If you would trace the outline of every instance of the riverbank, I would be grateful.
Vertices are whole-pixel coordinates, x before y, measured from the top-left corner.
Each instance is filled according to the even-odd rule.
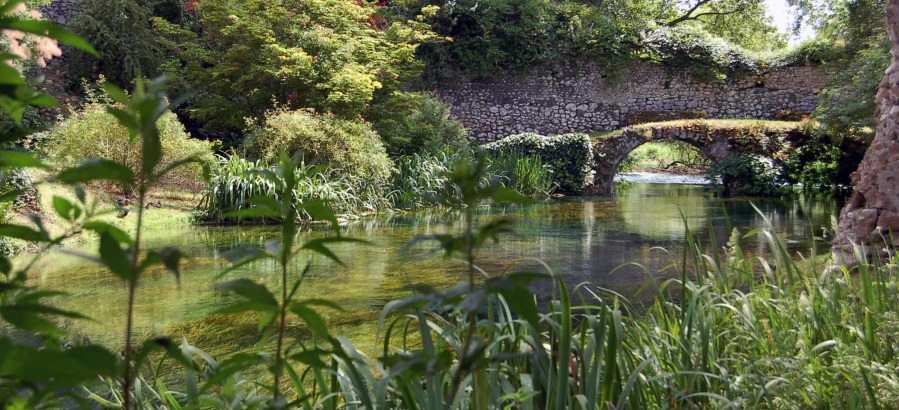
[[[189,226],[193,221],[192,215],[201,196],[201,192],[178,189],[164,189],[150,192],[145,203],[153,202],[161,206],[152,206],[144,209],[143,227],[145,231],[151,231],[174,227]],[[38,181],[35,185],[39,196],[39,211],[32,208],[11,214],[8,219],[13,223],[36,227],[35,222],[32,218],[36,218],[52,238],[70,231],[71,227],[54,209],[54,198],[58,197],[77,202],[77,198],[73,188],[68,185],[47,181],[48,173],[36,172],[33,178]],[[90,187],[85,190],[87,204],[94,204],[97,213],[93,220],[110,224],[132,235],[137,231],[137,204],[132,204],[127,215],[119,218],[120,208],[115,200],[121,196],[111,194],[103,188]],[[14,238],[7,238],[19,252],[29,253],[37,250],[33,245]],[[64,243],[76,244],[88,241],[92,238],[79,233]]]

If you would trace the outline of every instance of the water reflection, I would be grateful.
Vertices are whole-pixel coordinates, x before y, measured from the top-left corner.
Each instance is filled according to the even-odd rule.
[[[517,219],[516,232],[480,252],[480,265],[489,272],[501,272],[512,262],[517,270],[544,270],[538,259],[566,278],[571,287],[584,281],[632,296],[651,275],[674,274],[663,269],[673,261],[679,261],[686,227],[707,243],[711,233],[720,245],[726,242],[734,227],[744,232],[767,225],[787,240],[791,251],[806,253],[813,246],[827,247],[824,242],[812,240],[840,209],[835,201],[819,198],[764,200],[723,199],[710,197],[701,186],[644,184],[633,184],[609,197],[568,199],[527,206],[500,206],[478,209],[478,224],[499,216]],[[409,238],[460,231],[463,227],[458,213],[435,210],[365,219],[343,227],[347,235],[367,239],[372,245],[344,244],[333,250],[347,264],[344,268],[323,257],[302,256],[290,270],[298,273],[306,263],[313,263],[312,275],[301,288],[300,297],[322,297],[337,302],[352,312],[373,312],[388,300],[407,295],[406,285],[415,282],[447,287],[461,280],[464,268],[460,262],[444,259],[434,243],[422,242],[407,248]],[[191,257],[184,266],[180,285],[171,275],[161,271],[148,273],[141,283],[136,309],[137,329],[144,334],[165,333],[174,325],[199,319],[229,301],[230,295],[211,289],[216,281],[246,277],[277,287],[277,266],[269,262],[260,262],[216,278],[228,265],[218,254],[239,245],[261,246],[267,240],[276,239],[280,231],[276,226],[249,227],[188,227],[148,233],[149,247],[178,246]],[[119,339],[117,329],[124,329],[125,286],[112,275],[95,265],[66,254],[54,253],[40,265],[32,284],[44,288],[66,290],[71,294],[61,300],[65,307],[79,310],[99,321],[73,324],[73,329],[92,338],[113,343]],[[768,252],[763,241],[749,237],[743,247],[757,254]],[[551,283],[537,284],[534,292],[545,299],[552,292]],[[328,233],[323,227],[311,227],[301,234],[308,239]]]

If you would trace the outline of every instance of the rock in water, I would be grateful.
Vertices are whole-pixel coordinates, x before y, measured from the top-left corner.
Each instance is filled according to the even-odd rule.
[[[863,246],[863,257],[891,257],[895,248],[899,245],[899,0],[889,0],[886,11],[887,26],[890,36],[892,61],[884,76],[875,98],[876,135],[857,171],[852,174],[853,190],[852,196],[840,214],[839,231],[833,242],[833,251],[837,262],[853,265],[859,262],[854,254],[853,247]]]

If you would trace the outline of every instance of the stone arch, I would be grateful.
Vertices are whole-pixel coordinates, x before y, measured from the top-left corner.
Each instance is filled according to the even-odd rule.
[[[643,144],[654,141],[680,141],[696,147],[703,155],[716,162],[728,157],[743,154],[750,154],[779,159],[784,156],[787,148],[796,145],[802,137],[794,123],[749,123],[741,121],[697,120],[693,121],[677,121],[629,127],[608,137],[597,140],[594,144],[594,184],[601,191],[610,192],[614,178],[618,171],[618,167],[631,151]]]

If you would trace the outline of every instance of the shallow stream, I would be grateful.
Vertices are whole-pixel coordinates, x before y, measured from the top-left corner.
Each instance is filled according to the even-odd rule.
[[[679,184],[632,183],[608,197],[564,198],[527,206],[484,207],[478,210],[477,224],[502,216],[516,219],[515,233],[481,251],[478,264],[488,272],[498,273],[508,266],[513,270],[545,270],[538,260],[565,277],[570,287],[583,283],[606,288],[635,299],[645,297],[647,278],[676,275],[676,271],[664,267],[680,260],[687,225],[706,244],[711,233],[721,245],[731,236],[730,225],[744,233],[765,226],[765,217],[793,252],[808,254],[812,246],[826,252],[827,242],[818,239],[840,208],[832,199],[806,197],[770,200],[725,199],[712,197],[701,185],[691,185]],[[462,230],[461,220],[456,213],[430,211],[374,217],[350,223],[344,229],[346,235],[367,240],[371,245],[341,245],[334,249],[347,266],[342,267],[321,257],[303,255],[292,269],[297,274],[310,259],[314,267],[299,296],[332,299],[347,311],[334,319],[336,328],[359,338],[372,334],[379,310],[388,300],[408,295],[408,283],[450,286],[462,280],[463,263],[444,259],[434,243],[426,241],[407,246],[411,238]],[[203,319],[206,315],[232,300],[230,295],[212,289],[215,282],[245,277],[277,286],[277,266],[261,262],[216,278],[229,264],[218,254],[239,245],[259,245],[278,236],[278,226],[210,227],[183,226],[145,234],[149,247],[177,246],[191,258],[185,263],[179,284],[171,273],[149,272],[139,285],[135,327],[142,336],[208,333],[203,338],[229,345],[246,345],[240,341],[227,341],[236,331],[230,318]],[[94,321],[79,321],[67,325],[74,334],[112,345],[120,344],[127,292],[122,282],[99,266],[64,253],[56,252],[47,256],[31,276],[34,286],[67,291],[70,295],[59,298],[60,304],[93,317]],[[762,239],[744,239],[744,248],[756,255],[766,255],[767,249]],[[547,299],[553,290],[550,282],[535,284],[536,296]],[[326,234],[325,229],[313,228],[301,234],[305,239]],[[255,331],[252,324],[243,327]]]

